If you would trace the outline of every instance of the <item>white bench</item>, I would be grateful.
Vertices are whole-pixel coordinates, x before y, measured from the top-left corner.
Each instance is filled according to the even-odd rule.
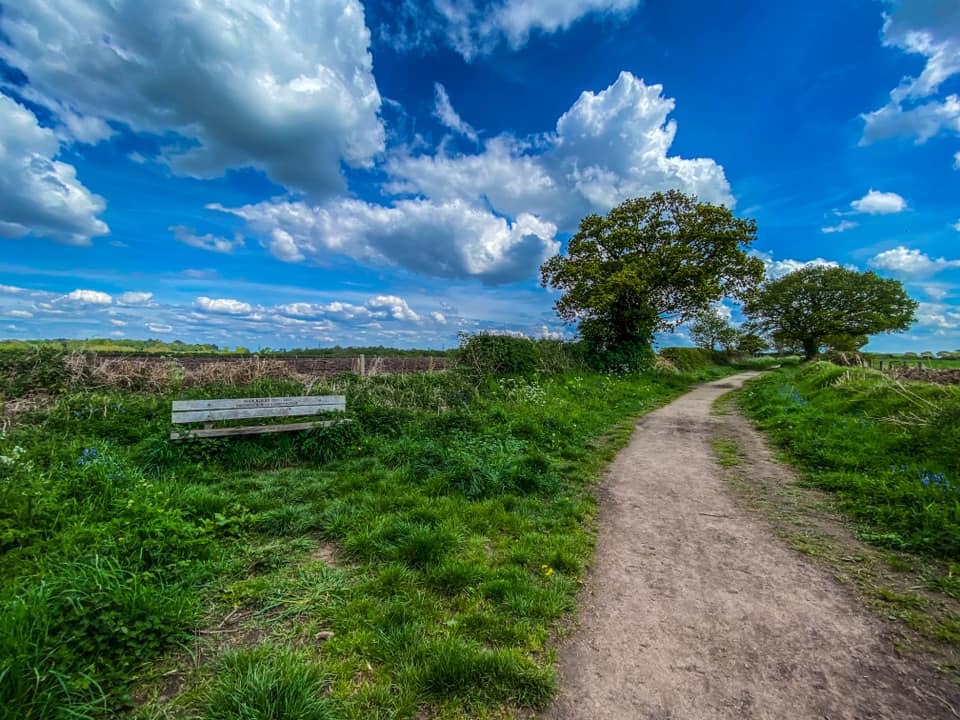
[[[175,440],[196,437],[216,437],[305,430],[310,428],[335,424],[337,420],[303,422],[267,425],[228,427],[212,427],[213,421],[279,417],[292,417],[316,415],[327,412],[344,412],[346,404],[344,395],[330,396],[304,396],[173,401],[172,405],[171,420],[173,424],[205,423],[203,428],[185,430],[181,432],[171,432],[170,438]]]

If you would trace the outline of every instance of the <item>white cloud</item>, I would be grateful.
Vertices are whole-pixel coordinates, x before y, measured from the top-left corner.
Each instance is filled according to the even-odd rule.
[[[841,233],[859,226],[858,222],[846,220],[841,220],[837,225],[822,227],[820,231],[826,234],[837,233]]]
[[[6,316],[24,319],[34,318],[33,312],[22,310],[18,310],[14,309],[6,312]]]
[[[751,251],[750,254],[762,260],[766,267],[766,274],[769,279],[775,279],[799,270],[809,267],[840,267],[839,262],[818,258],[807,261],[801,261],[793,259],[774,260],[771,254],[758,251]]]
[[[143,292],[129,291],[123,293],[116,298],[119,305],[133,306],[146,305],[152,301],[153,293],[149,292]]]
[[[864,197],[851,203],[851,207],[858,212],[868,214],[892,214],[901,212],[906,209],[907,204],[903,197],[894,192],[883,192],[877,191],[871,188]]]
[[[384,132],[378,113],[382,102],[374,79],[363,7],[358,0],[303,0],[297,3],[213,0],[201,3],[184,0],[167,0],[161,3],[117,2],[110,0],[22,0],[4,6],[0,29],[10,42],[0,43],[0,58],[28,75],[33,98],[57,113],[64,124],[85,128],[88,140],[94,136],[97,122],[124,123],[136,131],[161,134],[173,131],[186,139],[164,156],[175,171],[200,177],[218,176],[231,167],[256,167],[280,184],[318,194],[342,190],[341,162],[366,168],[384,147]]]
[[[951,225],[951,227],[959,232],[960,232],[960,220],[959,218],[956,224]]]
[[[936,285],[923,286],[923,290],[927,296],[936,301],[941,301],[950,295],[950,290],[945,287]]]
[[[198,236],[192,228],[180,225],[168,227],[174,234],[177,241],[192,247],[218,253],[228,254],[244,245],[244,241],[241,235],[236,235],[233,240],[208,234]]]
[[[99,291],[84,289],[77,289],[60,298],[63,300],[78,303],[93,305],[107,305],[112,304],[113,298],[109,294]]]
[[[487,141],[481,153],[451,156],[444,153],[414,156],[402,151],[389,157],[385,167],[392,180],[386,187],[390,192],[419,194],[435,200],[463,199],[477,206],[489,205],[497,212],[513,217],[527,211],[558,225],[561,230],[573,230],[581,217],[592,212],[604,213],[625,199],[674,188],[700,196],[703,201],[732,205],[734,201],[722,168],[712,159],[687,159],[668,155],[677,130],[676,122],[667,119],[675,101],[663,96],[663,86],[649,84],[627,72],[621,72],[616,81],[600,93],[585,91],[558,120],[554,132],[540,137],[532,145],[505,134]]]
[[[434,311],[429,314],[432,320],[437,323],[442,325],[447,323],[447,319],[442,313]]]
[[[25,289],[19,287],[7,285],[0,284],[0,293],[7,294],[19,294],[25,292]]]
[[[276,258],[284,262],[293,263],[302,262],[305,258],[304,254],[299,250],[297,243],[291,235],[286,231],[280,228],[274,228],[270,233],[270,240],[268,243],[269,252]]]
[[[342,200],[324,206],[312,207],[303,202],[268,202],[232,209],[216,205],[210,207],[235,214],[247,221],[253,230],[276,238],[278,228],[300,256],[317,261],[327,259],[333,251],[364,262],[387,263],[430,276],[453,278],[475,277],[489,283],[502,283],[527,278],[544,259],[558,250],[560,245],[554,240],[556,226],[524,213],[511,222],[458,200],[441,203],[424,200],[400,200],[390,208],[354,200]]]
[[[960,267],[960,260],[948,260],[942,257],[934,260],[919,250],[899,246],[893,249],[882,252],[870,259],[868,263],[869,267],[890,272],[901,276],[918,278],[932,275],[946,269]]]
[[[157,323],[147,323],[146,327],[152,332],[157,333],[169,333],[173,331],[173,326],[167,324]]]
[[[430,43],[437,35],[469,61],[504,44],[516,49],[525,45],[533,32],[549,34],[564,30],[586,16],[623,17],[635,10],[643,0],[503,0],[494,3],[480,2],[473,0],[434,0],[428,4],[402,3],[394,11],[396,26],[382,29],[384,39],[398,49],[408,49]]]
[[[117,319],[110,319],[110,324],[116,327],[123,327],[127,326],[128,323],[125,321]]]
[[[453,107],[446,90],[442,84],[435,82],[435,96],[433,113],[441,122],[446,127],[466,137],[474,142],[478,142],[478,134],[470,124],[463,120]]]
[[[953,164],[954,169],[960,169],[960,152],[957,152],[954,156],[954,166]]]
[[[891,91],[889,102],[878,110],[864,114],[865,126],[861,143],[865,144],[894,136],[914,136],[920,144],[944,130],[960,132],[960,98],[956,95],[924,101],[938,94],[943,83],[960,72],[960,5],[953,0],[887,0],[892,10],[885,15],[883,30],[883,44],[925,57],[925,66],[918,77],[904,77],[898,86]]]
[[[195,305],[202,310],[207,312],[228,314],[235,315],[252,313],[253,307],[248,303],[234,299],[224,298],[211,298],[202,296],[196,298]]]
[[[528,279],[544,259],[557,251],[556,232],[574,230],[581,217],[592,212],[605,213],[625,199],[674,188],[697,195],[706,202],[734,204],[722,167],[710,159],[688,159],[667,155],[677,130],[674,122],[667,119],[675,104],[658,85],[650,85],[624,71],[611,86],[598,93],[584,92],[556,124],[555,131],[528,143],[504,134],[486,142],[481,152],[465,155],[411,155],[408,148],[391,154],[386,163],[386,193],[402,197],[385,206],[349,199],[313,205],[303,201],[275,200],[233,209],[214,203],[207,207],[241,216],[274,256],[286,262],[326,262],[333,252],[367,263],[392,264],[423,275],[448,278],[477,278],[492,284]]]
[[[53,159],[59,154],[59,143],[53,131],[40,126],[34,114],[6,95],[0,94],[0,180],[0,237],[15,238],[30,234],[73,245],[89,245],[92,237],[109,233],[107,225],[96,217],[105,207],[105,201],[88,190],[77,178],[75,166]],[[5,45],[0,42],[0,54]]]
[[[396,320],[407,320],[415,322],[420,320],[419,316],[411,310],[404,299],[391,295],[381,295],[371,298],[365,305],[374,312],[385,312],[392,318]]]

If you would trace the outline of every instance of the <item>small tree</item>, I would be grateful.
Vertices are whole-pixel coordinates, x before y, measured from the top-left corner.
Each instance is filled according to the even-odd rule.
[[[697,312],[690,326],[690,336],[697,347],[713,351],[719,345],[727,349],[736,341],[737,332],[722,315],[713,307],[707,307]]]
[[[839,334],[825,337],[823,340],[823,345],[830,350],[842,352],[856,352],[868,343],[869,339],[866,335]]]
[[[594,214],[583,219],[575,236],[569,241],[567,255],[555,255],[541,266],[541,283],[563,293],[554,306],[560,318],[569,323],[577,323],[581,335],[594,355],[637,357],[651,352],[653,336],[656,331],[672,329],[689,319],[696,311],[725,296],[739,298],[763,279],[763,262],[748,255],[745,248],[756,238],[756,222],[735,217],[728,208],[702,203],[676,190],[624,202],[604,217]]]
[[[758,354],[769,347],[768,342],[758,334],[751,332],[739,331],[736,344],[736,350],[738,354],[754,356]]]
[[[753,327],[770,334],[778,345],[799,344],[808,360],[816,356],[828,337],[835,336],[855,336],[906,330],[912,322],[918,303],[908,296],[899,281],[880,277],[872,272],[861,272],[835,267],[816,266],[802,269],[766,283],[749,297],[743,308]]]

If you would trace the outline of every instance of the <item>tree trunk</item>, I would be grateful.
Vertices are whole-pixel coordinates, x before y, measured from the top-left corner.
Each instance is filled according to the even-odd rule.
[[[817,356],[819,349],[819,345],[815,338],[805,338],[802,343],[806,361],[810,361]]]

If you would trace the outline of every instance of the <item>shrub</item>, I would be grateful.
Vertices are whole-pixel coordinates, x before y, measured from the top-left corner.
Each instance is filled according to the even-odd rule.
[[[517,375],[530,375],[538,369],[539,355],[535,341],[528,338],[482,333],[471,335],[460,334],[460,347],[455,358],[456,368],[474,377]]]

